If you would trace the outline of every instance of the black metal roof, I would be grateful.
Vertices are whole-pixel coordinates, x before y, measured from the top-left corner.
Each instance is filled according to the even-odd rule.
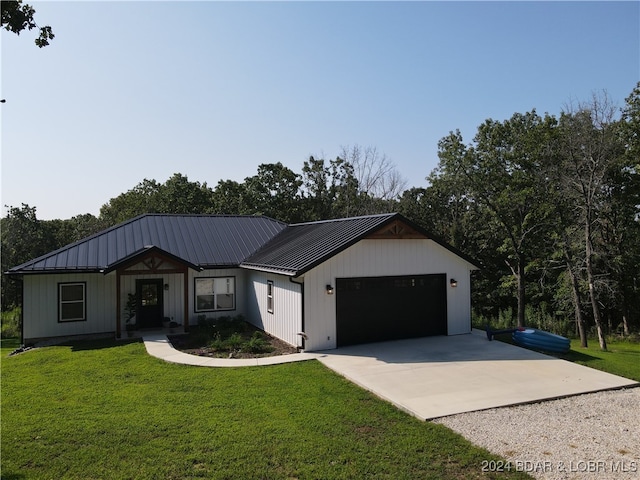
[[[273,272],[294,276],[299,276],[388,224],[398,220],[425,237],[431,239],[477,267],[475,261],[397,213],[382,214],[289,225],[267,217],[258,216],[182,215],[149,214],[140,216],[50,253],[10,269],[7,274],[87,272],[109,272],[139,255],[155,249],[195,269],[237,267]]]
[[[365,237],[395,221],[399,221],[407,225],[417,232],[441,245],[478,268],[478,263],[401,215],[397,213],[382,214],[290,225],[260,249],[244,261],[240,266],[247,268],[275,272],[295,276],[299,276],[349,247]]]
[[[206,268],[238,266],[242,261],[285,228],[286,224],[267,217],[249,216],[148,214],[137,217],[11,269],[6,273],[13,274],[101,271],[108,271],[125,260],[144,252],[153,247],[167,253],[191,266]]]
[[[375,215],[297,224],[290,225],[259,250],[244,261],[241,265],[246,268],[271,271],[297,276],[311,269],[330,257],[351,246],[371,231],[381,227],[390,220],[395,218],[398,214],[381,214]]]

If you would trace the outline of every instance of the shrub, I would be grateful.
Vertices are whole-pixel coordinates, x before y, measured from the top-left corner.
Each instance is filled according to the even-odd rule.
[[[267,353],[273,351],[273,349],[270,344],[266,341],[261,333],[256,330],[248,341],[243,344],[242,350],[252,353]]]
[[[236,332],[235,332],[228,337],[225,343],[226,343],[227,348],[231,350],[240,350],[244,342],[241,334]]]
[[[21,334],[21,307],[16,307],[11,310],[5,311],[2,312],[1,320],[1,324],[0,337],[4,339],[5,338],[20,338]]]
[[[210,348],[215,351],[221,351],[226,350],[226,342],[222,339],[220,334],[216,333],[213,338],[210,342],[208,346]]]

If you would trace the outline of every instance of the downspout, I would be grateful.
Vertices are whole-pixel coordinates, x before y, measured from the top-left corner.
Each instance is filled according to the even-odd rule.
[[[302,345],[300,346],[301,350],[305,350],[305,341],[307,337],[305,331],[305,304],[304,285],[304,281],[299,282],[294,279],[294,277],[289,277],[289,281],[295,284],[300,286],[301,298],[301,314],[300,331],[298,334],[301,338]]]
[[[24,281],[22,276],[20,276],[16,280],[20,282],[20,289],[21,293],[20,297],[20,343],[21,347],[24,347],[24,308]]]

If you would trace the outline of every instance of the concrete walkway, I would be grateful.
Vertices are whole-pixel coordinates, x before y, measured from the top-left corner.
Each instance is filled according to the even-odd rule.
[[[323,354],[305,353],[301,353],[269,357],[246,359],[234,359],[216,358],[193,355],[181,352],[173,348],[166,335],[162,334],[143,335],[143,340],[146,350],[150,355],[172,363],[187,365],[211,367],[233,367],[262,366],[294,362],[315,359],[321,357]]]
[[[638,385],[638,382],[497,341],[488,341],[484,332],[476,331],[472,334],[446,337],[440,336],[361,345],[314,353],[303,353],[255,359],[219,359],[190,355],[174,350],[165,335],[152,335],[142,338],[149,354],[174,363],[215,367],[227,367],[269,365],[313,359],[317,359],[332,370],[420,419],[430,419],[454,414],[556,398],[597,391]]]

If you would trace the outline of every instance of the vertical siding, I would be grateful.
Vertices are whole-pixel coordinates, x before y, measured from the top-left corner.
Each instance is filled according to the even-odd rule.
[[[92,334],[115,332],[116,326],[116,285],[115,272],[107,275],[97,273],[93,274],[60,274],[24,276],[24,296],[23,300],[24,334],[25,340],[49,337]],[[75,322],[58,322],[58,283],[86,282],[86,308],[87,320]]]
[[[315,350],[336,348],[336,310],[335,295],[327,295],[325,285],[330,284],[335,287],[336,278],[431,274],[447,274],[447,322],[449,335],[467,333],[471,332],[470,289],[470,271],[475,267],[431,240],[414,239],[396,240],[386,240],[363,240],[308,272],[304,275],[305,315],[305,332],[309,338],[306,344],[307,350]],[[454,277],[458,282],[458,288],[451,288],[448,281]]]
[[[301,285],[291,282],[287,276],[257,272],[247,272],[247,320],[268,333],[277,337],[294,346],[301,346],[301,337],[297,334],[301,331],[302,319],[302,304]],[[273,314],[267,311],[267,281],[273,281]]]

